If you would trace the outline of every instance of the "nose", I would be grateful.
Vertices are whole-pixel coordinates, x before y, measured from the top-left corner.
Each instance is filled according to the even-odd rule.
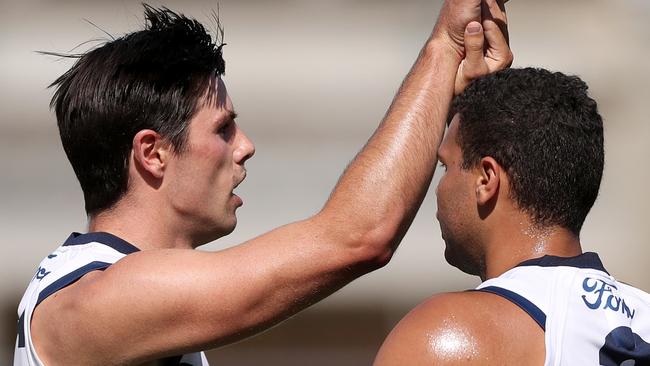
[[[242,165],[250,158],[254,155],[255,151],[255,147],[251,140],[247,137],[243,131],[237,126],[236,141],[236,148],[234,152],[234,159],[235,163]]]

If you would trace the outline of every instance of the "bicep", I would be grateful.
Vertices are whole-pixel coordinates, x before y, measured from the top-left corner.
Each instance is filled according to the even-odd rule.
[[[336,245],[325,245],[323,236],[318,236],[308,223],[297,223],[276,230],[241,245],[214,253],[189,250],[157,250],[134,253],[122,259],[101,273],[92,273],[61,292],[50,304],[45,304],[42,315],[53,322],[49,332],[56,333],[61,347],[74,349],[82,345],[86,352],[115,359],[140,361],[209,348],[235,341],[278,322],[337,289],[351,279],[349,267],[352,255],[341,253]]]

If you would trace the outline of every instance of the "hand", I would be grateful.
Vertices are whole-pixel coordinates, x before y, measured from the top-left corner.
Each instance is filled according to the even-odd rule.
[[[481,16],[485,16],[486,4],[491,9],[496,6],[504,9],[503,5],[509,0],[445,0],[431,37],[433,39],[440,39],[449,45],[458,55],[460,60],[464,57],[465,46],[464,39],[466,26],[473,21],[481,22]],[[507,32],[505,26],[503,31]],[[504,15],[506,10],[503,10]]]
[[[481,8],[482,0],[446,0],[443,5],[434,29],[431,38],[440,40],[447,44],[458,56],[459,61],[463,59],[465,52],[465,45],[464,41],[465,31],[465,27],[472,22],[481,20]]]
[[[462,93],[472,80],[508,67],[512,64],[513,56],[508,43],[507,19],[504,7],[495,0],[484,0],[482,7],[482,24],[476,21],[471,21],[464,29],[464,43],[465,57],[459,65],[455,82],[455,95]]]

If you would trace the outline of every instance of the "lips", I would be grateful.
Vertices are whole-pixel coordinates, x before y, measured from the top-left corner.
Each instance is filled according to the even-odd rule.
[[[245,179],[247,174],[245,170],[244,170],[242,175],[241,177],[234,186],[233,189],[233,190],[239,186]]]

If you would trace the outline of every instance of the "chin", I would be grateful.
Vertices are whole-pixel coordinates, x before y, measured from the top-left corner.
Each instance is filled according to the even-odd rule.
[[[445,240],[446,246],[444,256],[447,263],[456,268],[467,274],[471,275],[480,276],[481,272],[478,265],[474,264],[470,255],[461,251],[450,249],[454,246],[450,246]]]
[[[219,236],[225,236],[231,234],[235,229],[237,224],[237,220],[235,219],[233,223],[227,227],[224,228],[221,235]]]
[[[236,218],[235,218],[224,224],[223,220],[218,222],[212,222],[208,224],[203,225],[204,230],[195,236],[195,241],[194,248],[209,243],[227,235],[233,232],[236,226],[237,222]]]

